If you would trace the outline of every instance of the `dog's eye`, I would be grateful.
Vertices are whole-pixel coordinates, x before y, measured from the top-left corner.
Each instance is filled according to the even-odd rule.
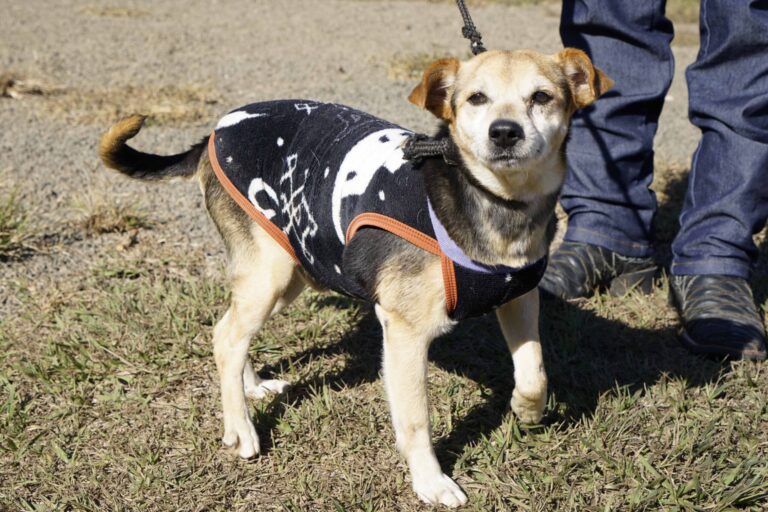
[[[470,96],[469,97],[467,101],[471,104],[474,105],[481,105],[487,102],[488,101],[488,97],[482,93],[480,92],[476,92]]]
[[[537,104],[543,105],[549,102],[553,99],[551,95],[543,91],[536,91],[532,97],[532,101]]]

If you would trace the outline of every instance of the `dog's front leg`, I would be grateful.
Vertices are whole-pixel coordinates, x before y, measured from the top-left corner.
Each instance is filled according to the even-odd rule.
[[[376,311],[384,332],[384,358],[383,369],[385,386],[390,406],[398,450],[405,456],[412,477],[414,490],[422,501],[432,504],[441,504],[454,507],[464,504],[468,500],[457,484],[442,472],[432,447],[427,396],[427,354],[432,334],[426,331],[426,326],[411,325],[394,313],[389,313],[377,304]]]
[[[497,318],[513,359],[515,385],[511,401],[511,407],[515,414],[525,423],[537,423],[542,418],[547,396],[547,378],[542,357],[542,352],[539,334],[539,291],[535,289],[497,309]]]

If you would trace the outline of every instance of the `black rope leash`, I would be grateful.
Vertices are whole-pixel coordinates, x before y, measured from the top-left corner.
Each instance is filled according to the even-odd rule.
[[[457,165],[459,161],[460,157],[457,149],[448,136],[438,139],[436,139],[424,134],[414,134],[407,139],[403,147],[403,152],[404,158],[418,164],[422,159],[435,156],[441,156],[446,163],[450,165]]]
[[[477,55],[486,51],[487,51],[482,42],[482,36],[474,24],[464,0],[456,0],[459,9],[464,22],[464,25],[462,29],[462,36],[471,41],[471,50],[473,55]]]
[[[457,149],[448,136],[438,139],[422,134],[414,134],[408,138],[403,147],[404,158],[413,162],[418,163],[425,158],[436,156],[441,156],[448,165],[457,165],[460,159]],[[474,24],[464,0],[456,0],[459,9],[464,22],[461,35],[470,41],[472,54],[477,55],[487,51],[482,42],[482,36]]]

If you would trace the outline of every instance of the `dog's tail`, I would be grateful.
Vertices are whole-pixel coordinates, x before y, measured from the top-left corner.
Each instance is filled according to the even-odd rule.
[[[202,141],[183,153],[172,155],[164,156],[140,152],[128,146],[126,142],[137,134],[143,126],[146,117],[141,115],[132,115],[117,122],[102,136],[99,148],[99,155],[105,166],[116,170],[123,174],[136,179],[151,180],[159,180],[177,177],[190,177],[195,175],[200,158],[205,150],[206,142]]]

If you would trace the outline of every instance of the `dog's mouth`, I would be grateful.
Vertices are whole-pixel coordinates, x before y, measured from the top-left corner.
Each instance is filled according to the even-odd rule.
[[[533,151],[529,148],[516,147],[507,149],[493,149],[488,156],[487,161],[492,167],[509,169],[511,170],[522,166],[539,156],[540,151]]]
[[[495,151],[490,154],[488,159],[489,163],[495,166],[515,167],[528,158],[528,155],[519,153],[519,151],[505,150],[503,151]]]
[[[519,160],[521,158],[518,154],[511,152],[503,152],[499,153],[491,154],[490,161],[494,162],[513,161]]]

